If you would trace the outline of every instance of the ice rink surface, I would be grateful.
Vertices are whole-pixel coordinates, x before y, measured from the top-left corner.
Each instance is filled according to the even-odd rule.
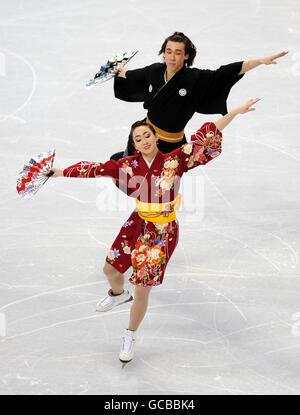
[[[115,0],[111,5],[105,1],[13,0],[1,3],[0,29],[1,263],[0,298],[0,394],[300,394],[300,276],[299,272],[300,188],[299,100],[300,96],[300,8],[297,0],[201,1]],[[106,161],[112,153],[124,149],[130,124],[146,115],[141,103],[127,103],[114,99],[111,81],[86,91],[85,84],[108,58],[119,52],[137,50],[141,51],[127,66],[132,69],[160,61],[157,53],[164,39],[176,30],[185,32],[198,47],[194,67],[214,69],[226,63],[257,58],[288,50],[289,54],[278,61],[277,65],[261,66],[247,73],[232,90],[228,100],[229,109],[255,97],[262,98],[254,112],[238,116],[223,132],[223,152],[218,159],[185,175],[182,191],[185,204],[178,216],[180,224],[180,241],[167,269],[163,285],[152,289],[148,311],[137,333],[135,359],[122,370],[118,358],[123,330],[128,325],[130,302],[106,313],[95,313],[95,303],[106,294],[109,286],[101,269],[110,245],[134,207],[112,184],[110,179],[91,180],[51,179],[30,202],[19,198],[15,186],[18,173],[33,155],[56,148],[55,167],[65,167],[81,160]],[[219,119],[219,115],[195,114],[186,129],[187,137],[205,122]],[[126,281],[126,288],[135,288]]]

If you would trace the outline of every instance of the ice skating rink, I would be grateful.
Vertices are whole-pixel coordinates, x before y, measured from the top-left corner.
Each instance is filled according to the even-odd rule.
[[[300,188],[299,100],[300,96],[300,8],[297,0],[201,1],[115,0],[112,5],[105,1],[12,0],[1,4],[0,34],[1,259],[0,301],[0,394],[300,394],[300,276],[299,272]],[[15,188],[18,173],[33,155],[56,148],[55,167],[65,167],[81,160],[106,161],[111,154],[124,148],[130,124],[146,115],[141,103],[127,103],[114,99],[111,81],[87,91],[85,84],[108,58],[119,52],[140,50],[128,67],[132,69],[160,61],[157,53],[164,39],[176,30],[185,32],[198,47],[194,67],[214,69],[226,63],[257,58],[288,50],[289,54],[278,61],[277,65],[261,66],[251,71],[232,89],[228,102],[229,109],[255,97],[262,97],[254,112],[238,116],[223,132],[223,152],[218,159],[185,175],[182,190],[184,205],[178,216],[180,227],[180,242],[169,264],[163,285],[152,289],[148,311],[137,333],[135,359],[122,370],[118,359],[123,331],[128,325],[130,302],[106,313],[95,312],[95,303],[105,295],[109,287],[101,268],[110,245],[134,207],[113,185],[111,179],[87,180],[61,178],[49,180],[32,201],[21,200]],[[221,116],[196,114],[185,129],[188,136],[206,121],[214,121]],[[134,289],[126,280],[126,288]]]

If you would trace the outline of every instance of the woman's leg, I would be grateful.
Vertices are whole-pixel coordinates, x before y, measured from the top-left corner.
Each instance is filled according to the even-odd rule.
[[[145,287],[140,285],[136,285],[135,290],[134,301],[131,307],[130,314],[130,320],[128,329],[132,331],[136,331],[137,330],[145,315],[147,309],[148,303],[148,298],[150,291],[152,287]]]
[[[111,287],[113,294],[118,295],[123,293],[124,291],[124,275],[118,271],[110,264],[106,262],[103,269],[104,274],[106,275],[109,283]]]

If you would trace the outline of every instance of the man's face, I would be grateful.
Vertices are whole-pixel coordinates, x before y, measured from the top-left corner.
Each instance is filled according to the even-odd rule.
[[[165,49],[164,56],[168,71],[175,73],[180,70],[183,66],[186,59],[188,59],[189,55],[185,54],[185,50],[184,43],[182,42],[178,42],[168,41]]]

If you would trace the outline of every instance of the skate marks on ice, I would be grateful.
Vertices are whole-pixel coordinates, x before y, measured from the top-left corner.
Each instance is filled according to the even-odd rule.
[[[224,369],[240,365],[246,367],[248,362],[247,359],[239,359],[235,356],[233,349],[231,355],[234,357],[230,363],[226,359],[221,366],[219,361],[215,364],[205,365],[197,365],[196,362],[190,364],[186,362],[181,364],[177,362],[174,366],[175,372],[169,369],[167,369],[168,365],[157,365],[157,359],[150,356],[147,359],[143,356],[147,355],[147,352],[141,353],[144,348],[137,344],[137,350],[135,362],[131,362],[130,366],[136,371],[136,361],[140,360],[149,367],[155,369],[154,374],[157,373],[158,366],[162,372],[168,377],[172,374],[172,378],[175,383],[178,375],[178,370],[180,371],[188,369],[194,370],[199,366],[206,366],[209,370],[209,366],[220,374],[223,366]],[[228,338],[233,336],[234,332],[228,333],[225,335],[219,332],[219,337],[215,337],[215,339],[208,340],[206,339],[202,340],[198,338],[167,336],[161,336],[160,340],[164,349],[163,344],[170,345],[172,350],[174,342],[182,345],[191,344],[197,344],[201,347],[205,346],[210,348],[213,344],[221,339],[223,342],[226,337]],[[61,325],[68,325],[74,322],[80,324],[85,320],[92,321],[93,318],[104,318],[108,326],[112,326],[108,322],[115,314],[119,315],[123,313],[128,314],[128,310],[123,309],[116,312],[110,312],[105,315],[92,315],[82,318],[60,321],[50,325],[41,327],[38,329],[33,331],[20,333],[21,336],[24,336],[35,333],[36,334],[47,329],[57,328]],[[187,302],[183,304],[178,304],[178,302],[169,302],[165,304],[157,304],[149,307],[149,316],[155,317],[152,313],[158,311],[161,315],[161,310],[166,309],[173,310],[179,307],[184,310],[188,307],[192,310],[199,306],[206,307],[212,307],[216,301],[205,301],[201,302]],[[227,385],[223,378],[223,387],[220,380],[216,374],[218,385],[210,384],[207,387],[220,393],[224,392],[229,393],[250,393],[245,390]],[[201,321],[205,315],[211,317],[211,312],[208,313],[204,311],[196,314],[200,316],[196,319],[191,317],[189,320],[197,321]],[[239,330],[240,333],[253,330],[260,325],[256,325]],[[231,303],[227,301],[219,301],[219,306],[228,306],[232,308],[232,301]],[[177,316],[179,324],[181,324],[188,320],[187,318],[181,318],[180,309]],[[229,356],[230,346],[229,344],[223,344],[225,355]],[[143,337],[153,342],[157,339],[146,335]],[[266,326],[275,323],[277,321],[270,321],[264,325]],[[236,306],[240,307],[244,305],[242,304],[235,302]],[[281,390],[286,390],[287,386],[281,385],[283,389]],[[249,364],[253,364],[253,360],[249,359]],[[82,392],[84,393],[87,387],[83,387]],[[84,368],[86,364],[81,364],[80,367]],[[209,330],[215,330],[212,325]],[[279,382],[274,381],[274,387]],[[194,354],[197,349],[193,346]],[[9,338],[6,340],[13,340],[13,337]],[[120,368],[125,368],[126,364],[124,365]],[[115,352],[117,355],[117,346]],[[176,292],[173,288],[171,291]],[[224,296],[228,299],[228,295]],[[182,361],[187,360],[181,358]],[[242,319],[241,315],[239,314],[240,318]],[[249,371],[252,370],[250,366]]]
[[[9,119],[17,121],[23,124],[27,122],[25,119],[16,115],[30,103],[36,89],[37,79],[36,71],[30,62],[22,56],[10,50],[6,49],[0,48],[0,77],[2,96],[6,96],[5,105],[6,112],[8,107],[9,113],[4,113],[4,103],[0,107],[0,123]],[[19,74],[22,73],[22,80],[27,79],[29,74],[30,79],[28,83],[31,84],[29,92],[26,84],[24,89],[24,83],[20,79],[18,75],[16,79],[12,78],[16,73],[15,68],[18,68]],[[19,97],[21,84],[24,90],[23,96]],[[18,94],[15,93],[16,83],[20,83],[19,87]],[[11,97],[8,102],[7,97]]]
[[[233,213],[236,216],[241,218],[243,222],[242,222],[241,226],[247,230],[247,228],[250,232],[254,232],[258,235],[266,235],[278,240],[285,247],[291,252],[292,259],[293,263],[290,267],[294,268],[298,265],[299,259],[298,252],[294,249],[290,243],[271,232],[263,230],[261,226],[250,225],[244,222],[245,214],[238,211],[226,197],[217,184],[209,177],[207,173],[203,170],[205,176],[209,182],[215,189],[219,195]],[[203,229],[226,237],[238,242],[241,248],[245,248],[253,252],[264,259],[268,263],[279,272],[280,270],[279,264],[267,257],[264,253],[260,252],[253,246],[250,246],[250,242],[254,245],[254,240],[250,240],[248,243],[235,236],[230,235],[230,231],[232,234],[232,228],[226,233],[208,228],[206,227],[201,229]]]

